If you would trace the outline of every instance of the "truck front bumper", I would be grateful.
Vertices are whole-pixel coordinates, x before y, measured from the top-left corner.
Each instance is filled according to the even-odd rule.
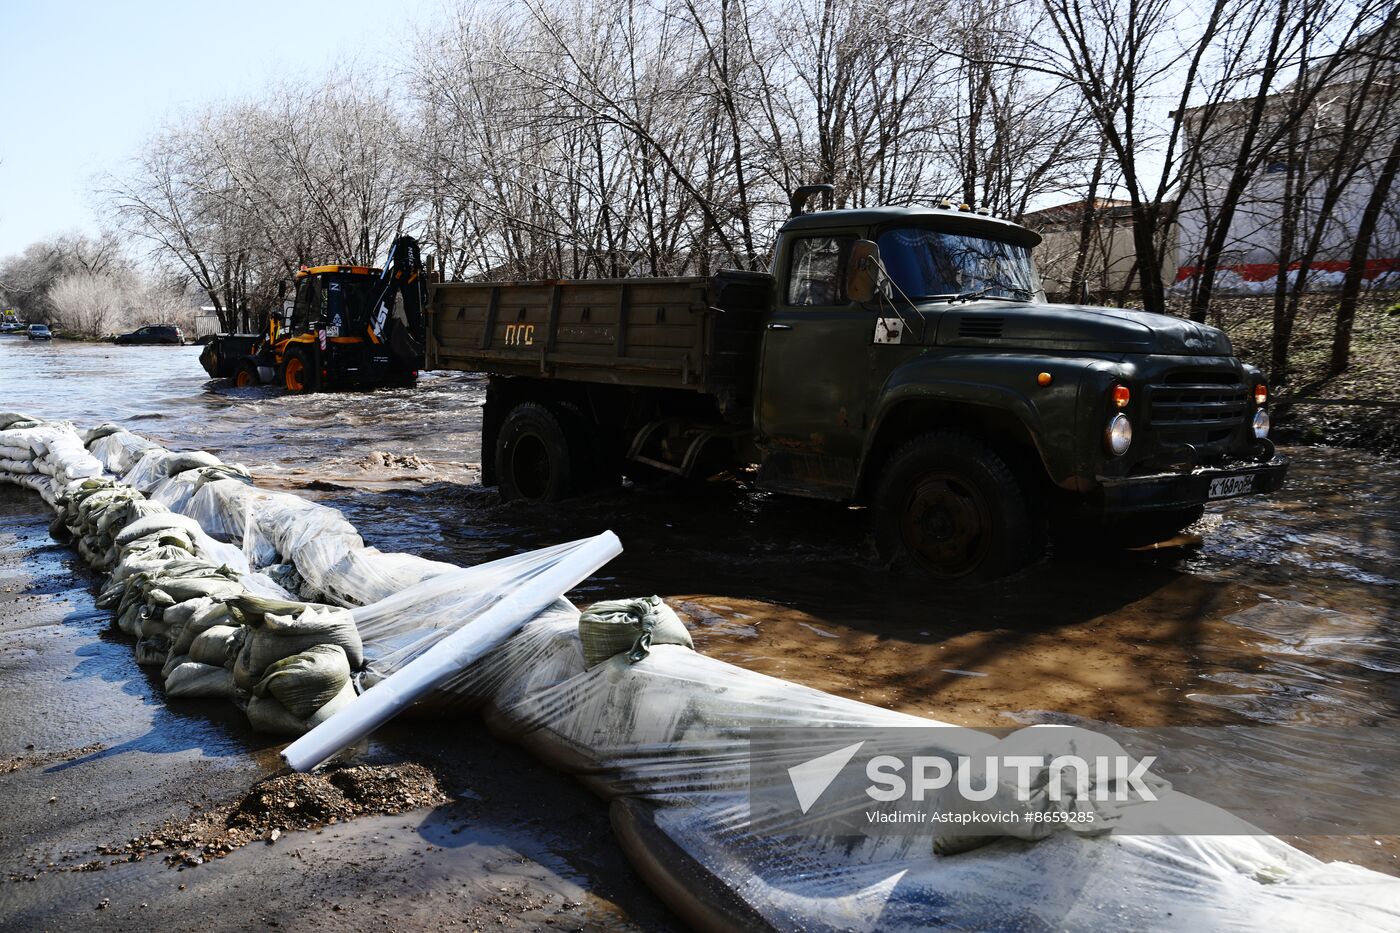
[[[1213,501],[1272,492],[1281,487],[1288,467],[1287,458],[1276,456],[1268,462],[1241,462],[1224,467],[1195,469],[1189,472],[1156,474],[1122,478],[1099,477],[1103,512],[1112,514],[1192,507]]]

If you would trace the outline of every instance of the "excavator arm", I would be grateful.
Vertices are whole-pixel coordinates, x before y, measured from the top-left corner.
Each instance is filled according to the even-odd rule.
[[[413,362],[415,369],[421,366],[426,342],[426,313],[428,290],[418,242],[413,237],[404,235],[394,241],[380,277],[369,325],[372,338],[389,349],[397,358]]]

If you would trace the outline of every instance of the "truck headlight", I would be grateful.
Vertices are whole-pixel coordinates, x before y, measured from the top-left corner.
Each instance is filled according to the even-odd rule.
[[[1257,410],[1253,418],[1252,424],[1254,436],[1259,439],[1267,438],[1271,425],[1271,421],[1267,411],[1261,408]]]
[[[1111,418],[1105,432],[1105,443],[1111,453],[1116,456],[1121,456],[1128,451],[1132,438],[1132,426],[1128,417],[1121,413],[1117,413]]]

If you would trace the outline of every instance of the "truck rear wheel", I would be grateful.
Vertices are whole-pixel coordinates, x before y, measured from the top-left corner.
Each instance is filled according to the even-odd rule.
[[[568,437],[558,417],[549,408],[537,403],[525,402],[517,405],[510,411],[501,427],[496,444],[496,475],[502,497],[508,501],[551,502],[567,498],[573,490],[575,471]]]
[[[916,571],[949,582],[978,583],[1014,572],[1035,558],[1038,536],[1022,487],[1007,464],[992,450],[974,438],[954,433],[932,433],[913,440],[897,451],[885,467],[875,500],[875,532],[877,547],[896,569]]]

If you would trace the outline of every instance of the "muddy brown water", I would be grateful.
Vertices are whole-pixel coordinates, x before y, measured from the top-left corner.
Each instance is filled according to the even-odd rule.
[[[427,373],[416,390],[290,397],[269,389],[240,389],[209,383],[197,362],[198,348],[132,348],[59,342],[47,345],[0,339],[0,404],[87,426],[110,419],[173,447],[206,449],[252,468],[260,483],[283,486],[339,507],[373,545],[461,563],[489,559],[610,528],[619,534],[626,552],[572,594],[576,602],[657,592],[683,612],[701,651],[733,663],[878,705],[971,726],[1008,726],[1037,721],[1109,722],[1136,726],[1244,723],[1350,725],[1393,723],[1400,711],[1400,465],[1355,451],[1297,447],[1288,483],[1276,497],[1216,503],[1199,526],[1200,546],[1108,555],[1057,555],[1010,581],[962,594],[889,575],[873,559],[862,510],[765,494],[738,480],[625,488],[545,508],[506,504],[476,483],[484,380],[467,374]],[[1303,847],[1397,872],[1398,845],[1390,838],[1311,839]],[[154,732],[179,736],[209,728],[202,716],[167,718]],[[417,456],[427,468],[375,465],[375,452]],[[258,758],[241,736],[213,757]],[[14,754],[15,726],[7,725],[1,755]],[[74,728],[61,731],[73,748],[89,742]]]

